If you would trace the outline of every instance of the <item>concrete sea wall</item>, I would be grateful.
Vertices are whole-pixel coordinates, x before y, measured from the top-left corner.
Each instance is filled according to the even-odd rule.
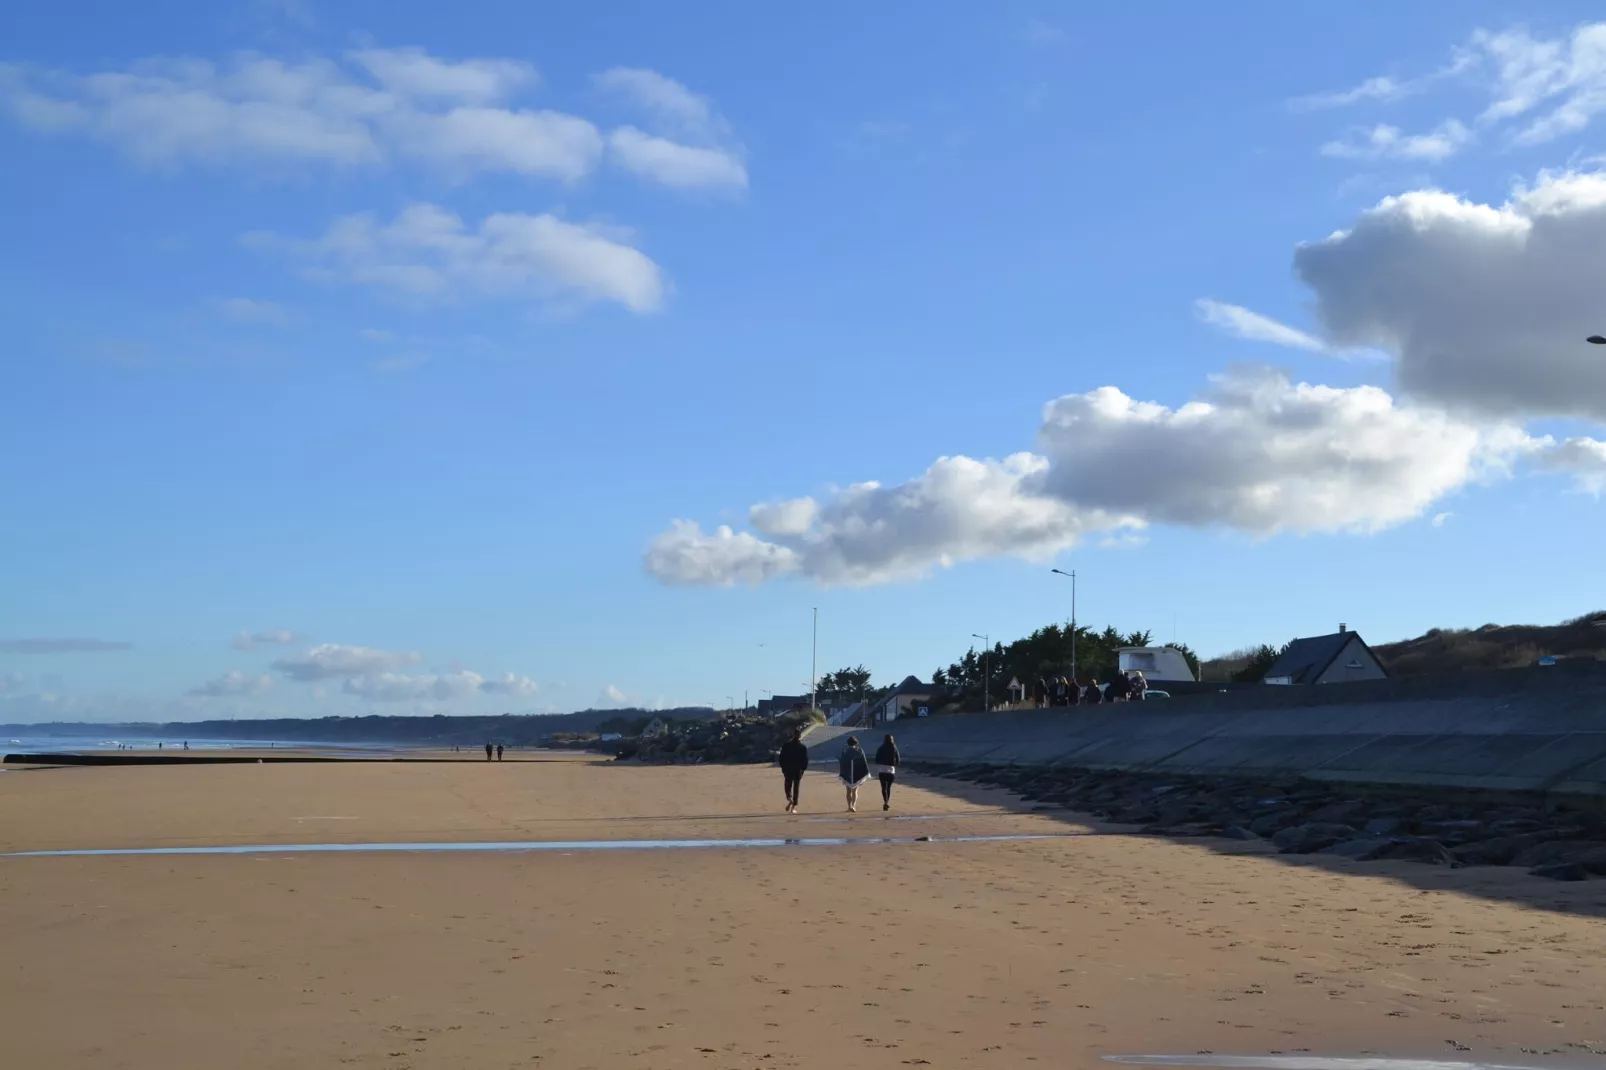
[[[1150,702],[899,720],[890,726],[907,761],[959,764],[1034,765],[1260,779],[1292,776],[1345,783],[1606,796],[1606,665],[1593,664],[1426,679],[1298,687],[1268,687]],[[819,728],[807,740],[816,759],[834,757],[850,729]],[[856,730],[872,753],[886,727]]]

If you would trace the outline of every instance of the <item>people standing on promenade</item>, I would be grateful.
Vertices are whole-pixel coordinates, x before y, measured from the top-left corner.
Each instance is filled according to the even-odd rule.
[[[847,744],[839,756],[839,777],[846,789],[846,795],[849,812],[856,812],[856,806],[858,790],[870,776],[869,764],[857,738],[849,737]]]
[[[1129,697],[1130,701],[1140,701],[1144,700],[1147,687],[1147,682],[1141,671],[1134,671],[1130,678]]]
[[[883,799],[883,811],[889,810],[892,790],[896,775],[896,769],[901,759],[893,735],[888,733],[874,756]]]
[[[504,746],[501,744],[497,744],[495,749],[496,753],[496,760],[500,762],[503,760]]]
[[[1081,696],[1084,703],[1095,704],[1104,701],[1104,694],[1095,676],[1090,676],[1088,685]]]
[[[801,780],[809,765],[810,760],[807,746],[802,741],[802,728],[794,729],[790,738],[782,744],[778,757],[778,764],[783,776],[783,786],[787,802],[786,813],[795,813],[799,804]]]
[[[1112,678],[1108,688],[1108,700],[1113,702],[1118,701],[1125,701],[1129,696],[1129,679],[1125,674],[1117,672]]]
[[[493,743],[487,742],[484,748],[487,761],[491,761],[493,756]]]

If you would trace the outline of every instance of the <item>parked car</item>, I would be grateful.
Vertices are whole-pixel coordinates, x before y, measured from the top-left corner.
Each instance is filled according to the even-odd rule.
[[[1169,692],[1163,690],[1151,689],[1147,689],[1144,693],[1144,700],[1157,699],[1169,699],[1171,696]]]

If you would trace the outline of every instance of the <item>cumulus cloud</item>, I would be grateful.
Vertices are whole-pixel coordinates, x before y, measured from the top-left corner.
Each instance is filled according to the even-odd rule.
[[[1601,301],[1599,280],[1606,277],[1606,174],[1564,172],[1543,174],[1498,206],[1474,202],[1443,191],[1423,190],[1385,199],[1344,230],[1295,250],[1295,270],[1316,296],[1316,314],[1326,339],[1336,346],[1377,347],[1396,357],[1399,386],[1415,399],[1494,417],[1576,416],[1606,421],[1606,360],[1582,339],[1606,330],[1606,304]]]
[[[423,660],[417,652],[396,652],[359,646],[323,643],[311,647],[302,654],[273,661],[271,668],[290,679],[306,682],[388,673]]]
[[[741,161],[725,150],[684,145],[667,139],[647,134],[630,125],[614,130],[609,136],[609,147],[614,158],[621,166],[635,174],[677,188],[715,187],[721,186],[745,187],[748,181],[746,169]]]
[[[770,523],[766,538],[724,527],[707,534],[694,522],[679,519],[647,549],[646,568],[665,583],[694,585],[756,584],[792,573],[826,583],[874,583],[910,577],[966,559],[1003,555],[1043,560],[1093,533],[1132,534],[1152,523],[1226,528],[1261,537],[1286,532],[1376,531],[1421,516],[1431,504],[1476,479],[1501,475],[1532,441],[1516,428],[1464,422],[1438,411],[1402,406],[1377,387],[1336,388],[1293,382],[1271,369],[1241,369],[1216,378],[1204,396],[1175,409],[1134,400],[1112,386],[1060,398],[1046,405],[1036,453],[1020,453],[1000,461],[946,456],[915,479],[892,487],[859,483],[787,518],[813,517],[808,525]]]
[[[602,136],[588,120],[558,112],[513,106],[509,98],[538,80],[529,64],[505,59],[442,60],[419,49],[362,49],[348,54],[345,65],[324,57],[291,62],[246,52],[221,65],[194,59],[149,59],[122,70],[80,75],[16,64],[0,65],[0,104],[20,123],[46,133],[79,132],[115,145],[145,164],[167,167],[191,163],[251,166],[320,163],[339,167],[376,166],[409,157],[458,178],[490,171],[575,181],[593,172],[603,152]]]
[[[235,650],[250,650],[259,645],[290,645],[298,641],[298,634],[288,629],[269,629],[253,632],[243,629],[233,637],[230,644]]]
[[[452,673],[407,675],[389,672],[366,674],[348,677],[341,686],[344,693],[376,701],[438,700],[443,701],[467,697],[479,691],[485,682],[484,678],[472,671],[461,670]]]
[[[1286,347],[1320,352],[1326,348],[1323,342],[1311,335],[1240,306],[1220,302],[1210,299],[1200,299],[1195,302],[1196,311],[1204,321],[1242,339],[1269,343]]]
[[[480,690],[488,694],[495,694],[513,697],[532,697],[541,691],[539,685],[528,677],[505,673],[502,677],[486,679],[480,685]]]
[[[88,638],[15,638],[0,640],[0,653],[31,654],[88,653],[124,651],[132,648],[132,643]]]
[[[1424,134],[1405,134],[1398,127],[1387,124],[1378,124],[1370,128],[1351,131],[1345,138],[1328,142],[1321,147],[1321,154],[1337,158],[1370,160],[1387,159],[1439,162],[1456,154],[1473,142],[1475,136],[1463,123],[1451,118]]]
[[[402,210],[392,222],[384,223],[365,213],[338,218],[321,239],[309,242],[288,240],[265,234],[248,236],[253,245],[283,248],[310,261],[309,275],[321,281],[373,286],[418,296],[613,301],[637,313],[654,311],[662,305],[664,286],[657,264],[628,243],[628,235],[619,229],[567,222],[549,214],[496,213],[486,217],[475,230],[454,213],[430,204],[414,204]]]
[[[1572,437],[1550,446],[1536,454],[1536,465],[1548,470],[1571,473],[1579,489],[1595,495],[1606,493],[1606,441],[1585,437]]]
[[[600,702],[604,705],[623,705],[628,702],[628,696],[614,684],[607,684],[599,694]]]
[[[621,98],[644,112],[650,133],[629,125],[614,130],[608,137],[609,154],[618,165],[638,176],[677,188],[744,188],[748,181],[743,149],[732,133],[728,122],[718,114],[708,98],[653,70],[616,67],[595,77],[599,87]]]
[[[251,696],[263,694],[270,690],[273,684],[273,678],[267,674],[252,676],[242,673],[237,670],[230,670],[221,676],[193,689],[189,694],[199,697]]]

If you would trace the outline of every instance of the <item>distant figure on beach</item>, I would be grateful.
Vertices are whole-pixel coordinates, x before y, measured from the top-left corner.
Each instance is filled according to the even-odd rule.
[[[856,812],[856,806],[858,790],[870,776],[869,764],[856,736],[850,737],[845,747],[839,756],[839,777],[846,789],[846,795],[849,812]]]
[[[487,761],[491,761],[493,757],[493,743],[487,742],[484,747]]]
[[[190,749],[188,741],[183,741],[183,748],[186,752]]]
[[[892,734],[888,733],[874,756],[883,799],[883,811],[889,810],[892,790],[896,775],[896,768],[900,763],[900,755]]]
[[[1084,703],[1095,704],[1101,703],[1104,699],[1103,691],[1095,677],[1089,677],[1090,681],[1082,696]]]
[[[503,760],[504,746],[498,743],[495,748],[496,758],[499,762]]]
[[[778,764],[783,775],[783,787],[787,801],[786,813],[795,813],[799,802],[801,780],[808,767],[810,759],[807,746],[802,742],[802,728],[794,729],[790,738],[782,744],[778,757]]]

